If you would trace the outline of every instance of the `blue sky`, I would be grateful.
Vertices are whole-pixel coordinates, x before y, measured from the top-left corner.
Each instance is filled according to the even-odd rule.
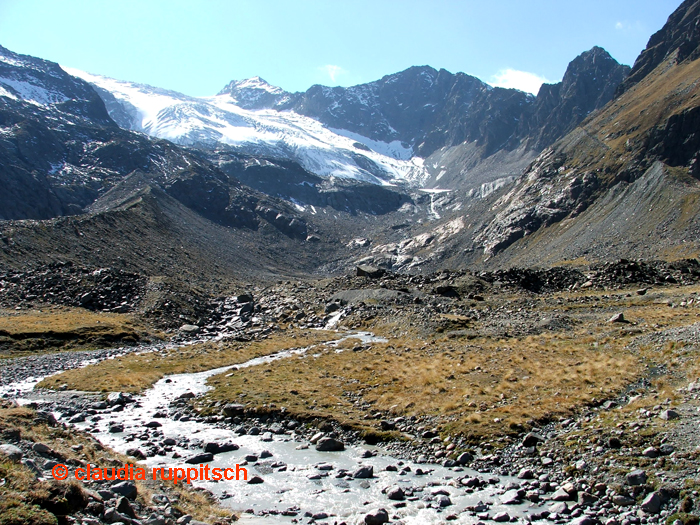
[[[371,81],[418,64],[468,73],[493,84],[536,91],[540,82],[560,80],[570,60],[596,44],[605,48],[619,61],[631,65],[654,31],[658,31],[682,0],[431,0],[287,0],[201,0],[197,1],[161,0],[0,0],[0,45],[17,52],[37,56],[92,73],[164,87],[195,96],[213,95],[231,80],[258,76],[289,91],[305,90],[313,84],[346,86]]]

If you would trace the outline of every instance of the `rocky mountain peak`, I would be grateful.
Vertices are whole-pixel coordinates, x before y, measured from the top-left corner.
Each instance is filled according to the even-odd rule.
[[[619,64],[604,48],[596,46],[580,55],[570,62],[561,82],[556,84],[543,84],[537,96],[530,129],[533,136],[535,149],[542,149],[573,129],[593,111],[601,108],[613,98],[616,89],[629,73],[631,67]]]
[[[218,93],[218,95],[230,95],[236,104],[245,109],[260,109],[276,107],[290,101],[290,94],[279,87],[271,85],[259,76],[256,76],[251,78],[242,80],[233,80]]]
[[[693,60],[700,57],[700,0],[685,0],[669,17],[665,25],[658,31],[651,36],[644,51],[638,57],[627,79],[621,84],[616,92],[616,96],[619,96],[646,76],[668,57],[677,51],[676,61],[681,62],[689,58]]]
[[[109,116],[102,100],[91,86],[82,80],[71,76],[57,64],[46,60],[16,53],[0,46],[0,97],[28,103],[38,106],[57,105],[63,112],[89,118],[102,124],[114,124]]]

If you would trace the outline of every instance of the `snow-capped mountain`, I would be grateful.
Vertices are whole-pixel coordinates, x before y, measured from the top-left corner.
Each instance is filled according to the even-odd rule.
[[[404,182],[419,183],[425,176],[421,159],[413,157],[410,149],[402,146],[400,142],[388,143],[367,139],[358,134],[331,130],[318,121],[291,111],[279,111],[275,109],[245,109],[273,105],[288,101],[288,94],[258,78],[232,83],[217,96],[198,98],[159,88],[90,74],[70,68],[64,68],[67,72],[92,84],[103,98],[110,115],[120,126],[187,146],[215,148],[223,144],[241,153],[294,160],[310,172],[323,177],[349,178],[382,185]]]

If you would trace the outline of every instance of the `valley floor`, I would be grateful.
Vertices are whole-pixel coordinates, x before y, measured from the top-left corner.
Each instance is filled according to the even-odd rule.
[[[469,489],[467,478],[459,474],[464,464],[480,472],[516,477],[514,500],[534,506],[529,519],[546,518],[559,523],[573,519],[626,525],[667,522],[697,523],[700,444],[700,359],[700,286],[695,265],[622,262],[593,270],[510,271],[497,273],[442,272],[431,276],[372,275],[307,282],[284,281],[206,302],[195,315],[180,313],[179,330],[153,314],[152,307],[121,314],[25,303],[1,313],[3,386],[48,375],[37,387],[60,391],[52,406],[69,418],[96,401],[78,392],[119,392],[142,393],[165,376],[209,370],[294,348],[306,348],[305,353],[209,377],[209,391],[177,405],[178,413],[225,428],[275,430],[302,443],[318,432],[345,442],[379,444],[380,450],[404,460],[455,468],[455,479]],[[85,349],[84,334],[97,328],[139,336],[113,338],[118,347],[129,341],[133,347],[110,351],[109,358],[83,368],[73,349]],[[23,434],[9,431],[7,422],[35,416],[6,404],[2,440],[26,450],[32,445]],[[495,519],[485,509],[447,508],[445,519]],[[142,446],[143,458],[161,453],[153,438]],[[642,481],[629,474],[643,469]],[[46,355],[15,358],[29,352]],[[104,510],[92,515],[105,521]],[[25,493],[19,500],[34,501]]]

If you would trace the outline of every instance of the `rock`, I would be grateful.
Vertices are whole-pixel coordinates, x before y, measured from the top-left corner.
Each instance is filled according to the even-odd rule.
[[[655,447],[651,446],[647,448],[642,452],[643,456],[654,459],[655,458],[659,457],[660,453],[660,451]]]
[[[612,497],[612,501],[615,505],[622,506],[629,506],[634,504],[635,500],[627,496],[617,494],[619,495],[615,495]]]
[[[273,457],[273,454],[268,450],[263,450],[260,454],[260,458],[263,459]]]
[[[162,424],[157,421],[151,421],[147,423],[144,426],[148,428],[158,428],[162,427]]]
[[[608,321],[610,323],[627,323],[629,322],[626,318],[625,320],[624,314],[621,312],[612,316]]]
[[[570,509],[567,503],[563,501],[559,501],[554,503],[550,505],[548,510],[553,514],[564,515],[570,513]]]
[[[636,289],[636,294],[642,296],[646,294],[647,293],[647,289],[646,288]]]
[[[540,443],[544,442],[545,438],[541,434],[533,432],[529,432],[523,439],[522,446],[525,447],[536,447]]]
[[[192,399],[196,397],[194,393],[190,392],[186,392],[178,396],[178,399],[184,399],[184,400],[188,399]]]
[[[361,466],[353,472],[353,478],[360,479],[373,478],[373,466]]]
[[[228,404],[223,407],[222,411],[227,417],[231,417],[240,416],[244,415],[245,409],[245,405],[239,404]]]
[[[104,521],[108,523],[129,523],[131,522],[130,518],[120,513],[114,508],[110,508],[105,511],[103,517],[104,515]]]
[[[0,444],[0,454],[6,457],[10,460],[14,461],[18,461],[22,459],[23,455],[22,450],[18,447],[14,445],[8,444]]]
[[[264,481],[261,477],[256,475],[257,476],[254,476],[246,483],[251,484],[260,484],[264,482]]]
[[[502,503],[506,505],[518,504],[521,503],[522,499],[525,495],[525,491],[518,489],[507,490],[502,496],[501,494],[500,498]]]
[[[587,492],[580,492],[578,495],[578,501],[579,505],[584,506],[589,506],[593,505],[600,499],[596,496]]]
[[[137,493],[137,489],[136,485],[132,482],[128,481],[122,481],[111,486],[110,490],[114,493],[127,498],[131,500],[135,500]]]
[[[36,443],[32,446],[32,450],[40,454],[52,455],[53,453],[52,449],[45,444],[43,443]]]
[[[239,446],[233,443],[228,442],[224,443],[214,442],[206,442],[203,448],[205,452],[216,454],[232,451],[238,450]]]
[[[110,425],[108,431],[111,433],[120,433],[124,431],[124,425],[115,423]]]
[[[213,453],[207,452],[196,454],[192,456],[185,460],[185,463],[190,464],[198,464],[213,461],[214,457]]]
[[[584,515],[574,519],[568,523],[571,525],[600,525],[600,521],[596,518],[592,516],[588,516]]]
[[[619,449],[623,446],[619,438],[615,437],[610,437],[608,440],[608,447],[612,449]]]
[[[135,458],[141,460],[145,460],[146,458],[145,454],[140,450],[136,448],[129,448],[131,449],[127,449],[126,453],[127,455]]]
[[[401,487],[391,487],[387,492],[387,498],[394,501],[403,501],[405,498],[405,493]]]
[[[122,497],[118,498],[116,508],[117,512],[123,515],[127,516],[131,518],[137,518],[136,513],[129,502],[128,499],[122,496]]]
[[[438,495],[436,499],[436,502],[440,508],[444,508],[445,507],[450,506],[453,504],[449,496],[445,495]]]
[[[660,512],[661,506],[661,500],[657,492],[651,492],[643,501],[641,505],[642,510],[647,513],[652,514],[656,514]]]
[[[370,266],[366,265],[360,265],[356,267],[356,276],[361,277],[367,277],[373,279],[378,279],[384,276],[386,272],[385,270]]]
[[[468,452],[463,452],[456,458],[456,462],[461,465],[465,465],[473,461],[473,455]]]
[[[551,499],[554,501],[569,501],[572,499],[570,494],[565,490],[562,488],[560,488],[552,494]]]
[[[535,478],[535,475],[532,469],[524,468],[522,469],[521,469],[517,476],[519,479],[530,480]]]
[[[191,333],[195,333],[199,331],[199,326],[190,324],[184,324],[186,325],[182,325],[179,329],[180,332]]]
[[[262,434],[261,441],[265,442],[269,442],[273,441],[273,434],[270,432],[266,432]]]
[[[121,405],[125,405],[134,402],[133,397],[126,393],[122,392],[113,392],[108,395],[107,402],[110,406]]]
[[[674,410],[670,409],[669,409],[662,411],[659,417],[664,420],[674,420],[679,418],[680,417],[679,413]]]
[[[508,513],[506,512],[501,512],[497,514],[493,517],[493,521],[498,522],[508,522],[510,521],[510,517]]]
[[[647,480],[647,475],[645,471],[638,469],[627,474],[626,479],[628,484],[633,486],[646,484]]]
[[[342,451],[346,448],[343,443],[333,438],[328,437],[324,437],[319,439],[315,447],[317,451]]]
[[[381,525],[385,524],[389,522],[389,517],[388,513],[385,509],[381,508],[380,509],[374,510],[365,515],[364,520],[365,525]]]

